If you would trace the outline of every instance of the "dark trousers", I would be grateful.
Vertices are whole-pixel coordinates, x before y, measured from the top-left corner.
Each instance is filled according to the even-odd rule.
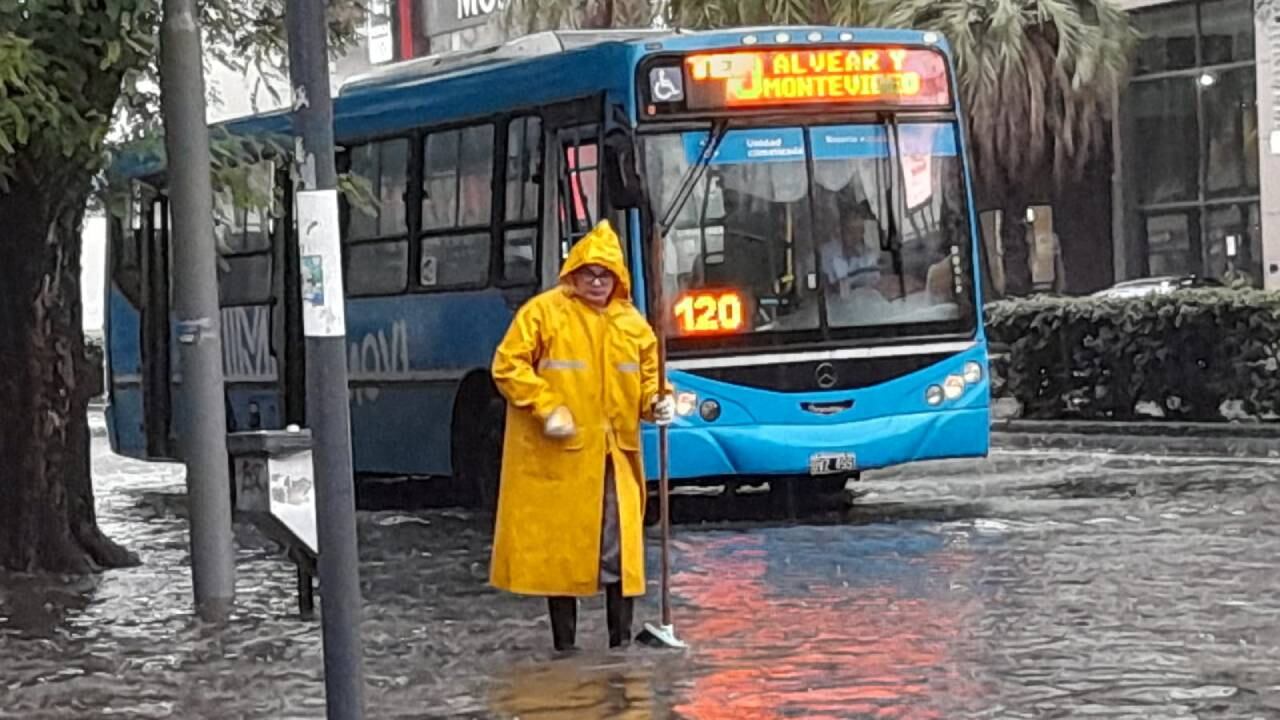
[[[623,597],[621,581],[620,530],[613,465],[610,459],[606,460],[604,501],[602,511],[602,524],[600,581],[605,590],[606,598],[606,611],[610,647],[619,647],[630,643],[634,600]],[[577,603],[574,597],[549,597],[548,602],[553,634],[553,641],[557,650],[565,650],[575,646]]]
[[[609,639],[609,647],[614,648],[625,646],[631,642],[634,600],[623,596],[621,582],[605,585],[606,605],[606,616]],[[574,647],[576,641],[577,601],[575,597],[548,597],[548,605],[552,628],[554,648],[560,651],[568,650]]]

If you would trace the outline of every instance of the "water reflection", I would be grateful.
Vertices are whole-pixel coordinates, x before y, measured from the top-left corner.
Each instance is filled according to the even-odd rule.
[[[715,569],[685,571],[676,575],[692,642],[698,649],[699,672],[677,710],[682,716],[704,720],[726,720],[730,718],[943,717],[977,695],[969,685],[951,682],[958,670],[949,649],[958,642],[975,606],[968,592],[957,593],[928,579],[933,559],[962,570],[961,551],[943,549],[935,537],[906,537],[904,542],[868,533],[864,543],[837,530],[794,529],[761,535],[730,535],[689,547],[681,554],[684,567]],[[886,554],[875,552],[875,546],[895,546]]]
[[[659,711],[655,702],[652,666],[641,665],[622,653],[615,656],[593,660],[577,658],[550,663],[533,664],[523,663],[495,674],[488,694],[490,707],[498,716],[534,720],[546,718],[580,718],[584,720],[648,720],[667,715]]]

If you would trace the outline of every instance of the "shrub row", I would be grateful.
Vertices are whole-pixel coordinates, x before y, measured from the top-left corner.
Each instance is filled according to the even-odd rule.
[[[993,363],[994,393],[1018,400],[1024,417],[1042,419],[1132,419],[1142,406],[1154,406],[1168,419],[1204,421],[1224,420],[1223,406],[1237,406],[1249,417],[1273,420],[1280,412],[1280,376],[1276,357],[1280,347],[1280,294],[1256,290],[1208,289],[1121,299],[1042,297],[995,302],[987,307],[987,330],[993,346],[1006,348],[1007,354]]]

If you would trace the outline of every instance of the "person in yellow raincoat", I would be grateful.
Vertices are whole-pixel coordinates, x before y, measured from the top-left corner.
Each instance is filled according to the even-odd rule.
[[[577,598],[605,590],[610,647],[630,643],[633,598],[645,592],[643,519],[647,493],[642,461],[641,420],[670,424],[675,402],[658,379],[657,337],[631,301],[631,281],[618,237],[605,220],[573,247],[560,275],[561,284],[531,299],[519,310],[495,354],[491,374],[508,407],[490,579],[492,586],[517,594],[547,596],[554,644],[561,652],[575,647]]]

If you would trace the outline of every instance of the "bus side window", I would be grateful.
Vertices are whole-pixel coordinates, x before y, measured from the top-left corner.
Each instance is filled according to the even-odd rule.
[[[564,149],[562,170],[559,182],[559,207],[562,259],[567,256],[569,248],[589,232],[599,219],[599,151],[595,128],[574,128],[562,132],[561,138]]]
[[[506,161],[506,203],[503,232],[503,251],[502,280],[509,284],[535,283],[537,277],[538,233],[543,173],[541,119],[535,116],[514,118],[508,125]]]
[[[272,269],[271,236],[273,229],[272,211],[274,203],[275,164],[263,161],[249,169],[246,192],[236,193],[227,188],[216,194],[214,203],[215,239],[219,254],[218,268],[220,306],[229,306],[269,303],[272,296]]]
[[[350,150],[350,174],[362,182],[368,194],[349,200],[344,239],[346,244],[347,266],[345,277],[347,292],[351,296],[393,294],[405,291],[408,275],[409,254],[406,194],[409,180],[410,142],[408,138],[395,138],[354,147]]]
[[[438,289],[481,286],[488,282],[492,240],[492,196],[494,157],[494,125],[484,125],[431,133],[424,144],[421,252],[417,276],[418,284],[426,289]]]

